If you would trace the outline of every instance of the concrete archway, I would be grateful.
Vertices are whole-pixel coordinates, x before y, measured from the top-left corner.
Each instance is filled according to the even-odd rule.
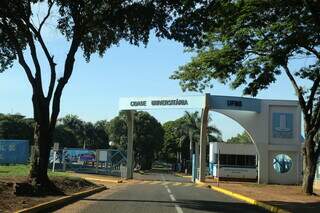
[[[221,114],[231,119],[237,123],[247,132],[250,137],[251,140],[254,144],[255,145],[258,156],[257,160],[258,166],[258,183],[264,183],[268,181],[261,178],[261,177],[265,176],[260,172],[262,171],[261,166],[260,166],[262,162],[260,153],[260,149],[262,149],[262,147],[255,141],[259,140],[259,135],[255,130],[257,127],[250,125],[252,122],[256,124],[257,116],[255,112],[241,112],[229,110],[225,110],[219,109],[221,110],[211,110],[213,111]]]
[[[210,110],[220,113],[232,119],[241,125],[249,134],[256,147],[258,155],[258,183],[297,184],[301,182],[301,173],[302,169],[301,162],[301,111],[297,101],[283,100],[267,100],[247,98],[237,97],[215,96],[210,96]],[[273,166],[273,160],[277,154],[284,154],[288,156],[292,159],[292,167],[289,172],[281,174],[276,172]],[[283,126],[288,127],[288,130],[282,131],[278,129],[278,126]],[[280,122],[281,118],[283,118],[285,122]]]
[[[217,96],[207,94],[203,96],[171,97],[141,97],[121,98],[119,104],[119,110],[127,110],[128,122],[128,148],[127,153],[128,157],[127,172],[127,178],[132,178],[132,155],[133,133],[133,114],[134,110],[166,109],[170,108],[179,109],[185,109],[196,108],[201,109],[201,118],[202,122],[200,134],[200,139],[199,174],[198,181],[204,181],[207,168],[206,163],[207,128],[208,118],[208,114],[210,110],[224,114],[237,122],[248,132],[255,144],[258,154],[258,183],[265,183],[297,184],[301,182],[301,173],[302,169],[301,160],[301,111],[298,101],[282,100],[269,100],[227,96]],[[285,154],[292,159],[292,167],[289,172],[279,174],[274,171],[273,164],[273,158],[279,154]]]

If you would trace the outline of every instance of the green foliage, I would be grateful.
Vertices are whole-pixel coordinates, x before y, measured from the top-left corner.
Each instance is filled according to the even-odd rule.
[[[188,132],[186,128],[186,124],[185,119],[182,117],[173,121],[169,121],[163,124],[164,134],[164,139],[163,146],[161,152],[161,158],[166,161],[173,163],[177,162],[177,153],[181,153],[182,159],[188,159],[189,153],[189,139]]]
[[[117,116],[111,120],[110,121],[107,125],[108,135],[109,133],[110,141],[111,141],[116,144],[121,148],[124,150],[126,150],[127,146],[127,129],[126,118],[124,114],[125,113],[120,113],[119,116]]]
[[[201,5],[207,4],[206,1],[191,1],[139,0],[135,1],[129,0],[24,0],[2,0],[0,6],[0,73],[11,68],[15,60],[21,65],[32,88],[32,98],[34,117],[36,123],[34,132],[36,141],[32,153],[30,177],[35,178],[38,183],[44,184],[48,181],[47,174],[47,168],[48,150],[52,143],[54,131],[60,111],[60,102],[63,91],[72,76],[75,63],[76,54],[80,48],[85,59],[88,63],[91,55],[96,53],[103,57],[106,50],[112,46],[119,45],[120,41],[124,40],[134,45],[147,44],[151,30],[159,38],[179,38],[184,35],[179,33],[184,14],[190,16]],[[70,45],[65,54],[63,61],[57,62],[43,36],[44,29],[48,26],[55,28]],[[87,124],[86,133],[88,141],[83,141],[83,145],[87,142],[90,147],[94,137],[93,124]],[[64,73],[57,78],[56,64],[62,64],[63,69],[58,73]],[[41,76],[50,76],[49,84],[43,84]],[[40,4],[46,15],[42,17],[36,9]],[[45,60],[39,60],[39,53],[43,53]],[[26,60],[28,54],[30,60]]]
[[[29,165],[11,165],[9,166],[0,166],[0,176],[27,176],[29,171],[30,167]]]
[[[60,147],[77,148],[79,147],[78,140],[75,133],[68,127],[64,125],[57,125],[57,126],[55,129],[53,140],[54,142],[58,142],[60,143]]]
[[[109,143],[109,138],[107,132],[107,123],[105,120],[97,121],[94,125],[90,122],[86,122],[82,120],[76,115],[68,115],[60,119],[60,124],[56,128],[55,132],[54,137],[55,142],[59,142],[65,146],[63,147],[79,147],[95,149],[107,149],[109,146],[108,141]]]
[[[161,124],[152,116],[146,112],[138,112],[135,116],[135,130],[134,147],[136,159],[141,165],[142,170],[151,169],[153,161],[157,155],[163,143],[164,132]]]
[[[200,135],[201,119],[198,112],[190,113],[185,111],[185,115],[179,118],[174,121],[169,121],[163,124],[164,134],[164,141],[161,153],[163,159],[168,160],[171,162],[176,162],[176,156],[177,152],[181,152],[182,158],[186,160],[190,158],[190,135],[192,138],[193,143],[198,143],[200,139]],[[209,141],[222,141],[220,130],[212,126],[208,126],[208,133]]]
[[[30,169],[30,165],[23,165],[17,164],[19,165],[0,166],[0,178],[1,176],[8,177],[13,177],[28,176],[29,171]],[[70,174],[65,172],[53,172],[49,171],[49,176],[70,176]]]
[[[298,69],[296,75],[306,79],[319,77],[319,55],[318,50],[320,42],[319,35],[319,24],[314,22],[313,15],[303,1],[296,0],[292,1],[275,0],[269,1],[253,1],[242,0],[238,1],[215,1],[215,7],[211,8],[209,17],[205,21],[211,24],[211,28],[201,32],[203,37],[202,43],[198,45],[197,55],[193,58],[191,62],[181,67],[172,77],[174,79],[179,79],[183,90],[201,91],[207,87],[213,87],[211,79],[216,79],[224,83],[231,81],[231,88],[237,88],[242,85],[245,85],[244,94],[257,95],[259,90],[267,88],[271,83],[275,82],[277,77],[288,64],[289,61],[295,59],[305,59],[305,57],[314,57],[316,62],[312,66],[302,67]]]
[[[249,135],[245,130],[244,132],[240,134],[236,134],[238,135],[227,140],[227,143],[248,144],[253,143]]]
[[[163,144],[161,151],[161,158],[166,161],[171,163],[175,163],[176,161],[176,154],[179,148],[177,143],[179,136],[176,131],[177,127],[176,121],[169,121],[163,124],[164,135],[164,139]]]
[[[243,87],[243,94],[256,96],[259,91],[267,88],[276,81],[280,73],[286,75],[291,83],[298,98],[304,119],[305,143],[303,144],[304,168],[303,188],[306,193],[312,194],[316,163],[320,155],[320,146],[315,136],[320,127],[320,23],[320,6],[319,1],[305,0],[270,0],[266,1],[246,0],[231,1],[227,0],[211,1],[211,7],[203,7],[206,17],[201,16],[192,18],[191,25],[195,27],[198,21],[198,29],[193,37],[200,39],[191,51],[196,51],[197,55],[190,62],[183,66],[170,77],[174,79],[178,79],[183,90],[202,91],[207,87],[213,87],[213,80],[217,80],[223,83],[229,83],[232,89]],[[309,59],[307,63],[305,58]]]
[[[198,111],[194,112],[195,113],[190,113],[186,111],[184,116],[182,117],[183,121],[183,124],[182,129],[186,135],[191,132],[191,133],[194,138],[194,140],[198,141],[201,139],[200,138],[201,118]],[[222,140],[221,135],[222,137],[220,130],[214,126],[210,126],[210,124],[207,128],[208,133],[209,141],[220,141]],[[208,118],[208,122],[210,122],[212,120],[210,116]]]
[[[77,143],[76,147],[80,147],[82,145],[83,147],[83,142],[85,138],[85,122],[81,120],[78,116],[74,115],[66,115],[66,116],[60,119],[59,119],[61,127],[63,128],[67,131],[71,131],[72,134],[76,137]]]
[[[95,135],[95,141],[94,141],[96,148],[102,149],[106,149],[109,148],[109,138],[107,130],[107,121],[105,120],[99,120],[101,121],[97,121],[94,125]]]
[[[45,25],[47,18],[51,21],[50,26],[55,26],[68,41],[74,41],[73,45],[80,47],[86,60],[89,61],[92,54],[97,53],[101,56],[113,45],[117,45],[121,40],[125,40],[135,45],[139,45],[140,43],[147,44],[150,31],[154,30],[156,37],[162,37],[173,38],[180,40],[184,36],[180,31],[185,25],[183,16],[187,14],[190,16],[197,12],[196,5],[207,5],[206,1],[165,1],[161,0],[143,1],[120,0],[116,1],[104,0],[80,0],[76,1],[62,0],[50,0],[46,1],[40,0],[3,0],[0,6],[1,21],[0,24],[0,71],[4,71],[12,66],[13,61],[20,57],[16,51],[17,49],[24,50],[29,46],[33,46],[30,36],[34,35],[40,39],[41,34],[41,30]],[[42,4],[43,8],[48,8],[48,17],[41,20],[40,21],[36,10],[32,10],[36,4]],[[36,17],[40,23],[39,27],[33,25]],[[52,7],[57,11],[53,20]],[[190,34],[193,29],[189,28]]]
[[[3,139],[20,139],[29,140],[30,144],[34,143],[33,142],[34,123],[33,119],[25,118],[26,117],[18,114],[1,114],[0,112],[0,138]]]
[[[152,163],[155,158],[160,150],[163,142],[163,138],[164,132],[162,127],[160,123],[153,117],[149,113],[145,112],[136,112],[134,120],[134,145],[135,161],[140,164],[143,170],[147,169],[151,169]],[[125,115],[122,111],[118,116],[111,120],[108,125],[108,132],[110,136],[110,140],[114,142],[119,147],[126,150],[127,138],[127,130],[126,119]]]
[[[94,125],[90,122],[86,122],[81,120],[78,116],[72,115],[68,115],[63,118],[61,118],[59,123],[55,129],[53,140],[55,142],[60,142],[60,147],[77,148],[82,148],[85,143],[87,148],[98,149],[98,148],[105,149],[109,147],[108,143],[109,141],[107,130],[107,123],[105,120],[97,121]],[[22,139],[29,140],[32,145],[33,142],[33,136],[35,121],[31,119],[19,114],[0,114],[0,139]]]

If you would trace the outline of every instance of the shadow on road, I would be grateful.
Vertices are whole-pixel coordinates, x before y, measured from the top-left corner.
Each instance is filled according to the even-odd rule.
[[[309,202],[305,203],[301,202],[302,203],[295,202],[291,202],[273,201],[265,201],[265,203],[279,207],[294,213],[302,213],[300,212],[307,213],[313,213],[320,212],[320,204],[319,202],[313,203],[315,202]]]
[[[181,208],[202,211],[212,211],[217,212],[230,213],[239,212],[239,208],[243,212],[249,213],[252,212],[269,212],[259,207],[254,206],[244,203],[222,202],[215,201],[195,200],[181,200],[173,202],[174,201],[167,201],[151,200],[119,199],[96,199],[86,198],[82,200],[88,201],[101,202],[120,202],[123,204],[121,205],[126,205],[126,202],[131,203],[127,205],[132,205],[132,203],[157,203],[166,204],[169,206],[171,206],[175,204],[179,205]]]
[[[188,178],[177,176],[172,172],[164,171],[158,172],[160,171],[153,170],[149,170],[151,171],[146,171],[143,173],[134,173],[133,177],[137,180],[154,181],[161,181],[176,182],[189,183],[191,182],[191,178]]]

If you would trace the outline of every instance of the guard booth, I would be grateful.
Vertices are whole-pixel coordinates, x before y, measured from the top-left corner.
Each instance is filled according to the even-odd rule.
[[[254,144],[235,144],[223,142],[209,142],[209,172],[211,176],[221,179],[231,179],[252,180],[256,181],[258,173],[257,172],[257,156],[256,149]]]
[[[208,114],[210,110],[223,114],[239,123],[247,132],[250,136],[256,148],[258,167],[258,183],[296,184],[300,183],[302,179],[301,132],[301,111],[298,101],[286,100],[277,100],[259,99],[228,96],[220,96],[205,94],[206,95],[194,96],[170,97],[130,97],[120,98],[119,103],[119,110],[126,110],[128,130],[127,163],[127,179],[133,178],[133,136],[134,114],[135,110],[168,109],[201,109],[201,118],[200,141],[196,145],[196,149],[200,152],[196,153],[193,171],[198,171],[196,177],[197,181],[205,181],[208,165],[206,161],[207,130],[208,120]],[[281,162],[288,162],[285,170],[279,171],[276,166]],[[280,160],[285,158],[285,161]]]

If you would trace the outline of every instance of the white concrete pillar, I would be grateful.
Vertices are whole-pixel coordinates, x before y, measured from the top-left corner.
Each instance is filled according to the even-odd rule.
[[[132,110],[128,110],[127,112],[126,110],[127,120],[128,136],[127,153],[127,165],[126,178],[128,179],[132,179],[133,177],[133,144],[134,118],[134,111]]]
[[[207,136],[208,117],[208,109],[206,106],[206,108],[202,110],[201,122],[200,137],[200,159],[199,166],[200,170],[199,175],[199,181],[204,182],[205,180],[206,173],[207,169],[206,162],[206,154]]]
[[[272,162],[269,162],[268,144],[258,143],[260,144],[256,144],[258,151],[258,183],[261,184],[267,184],[269,181],[269,166],[273,166],[272,165]],[[271,165],[269,165],[270,163]]]
[[[199,152],[200,154],[199,149],[199,143],[197,142],[195,142],[195,177],[198,181],[199,177],[198,175],[199,163]]]

